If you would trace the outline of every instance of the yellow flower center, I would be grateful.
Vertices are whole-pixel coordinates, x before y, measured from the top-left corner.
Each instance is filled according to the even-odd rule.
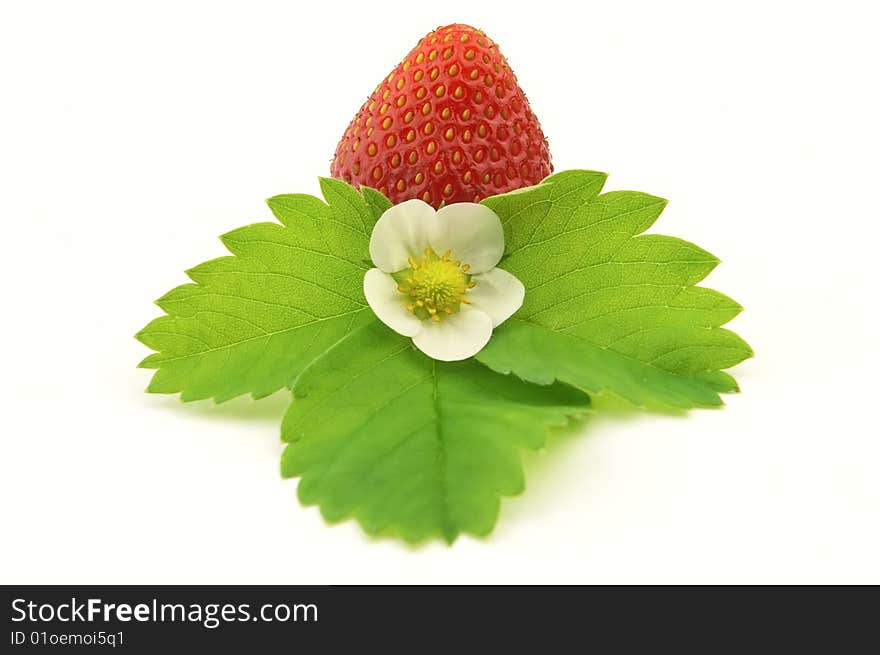
[[[477,284],[467,273],[469,265],[451,259],[449,251],[439,257],[430,247],[425,249],[423,258],[416,259],[411,256],[408,261],[411,267],[395,274],[399,292],[406,296],[406,309],[421,319],[430,319],[438,321],[459,311],[462,303],[469,304],[469,300],[466,296],[466,291]]]

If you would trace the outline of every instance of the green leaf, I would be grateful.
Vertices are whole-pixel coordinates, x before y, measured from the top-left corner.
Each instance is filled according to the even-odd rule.
[[[677,376],[629,357],[613,356],[600,347],[565,333],[516,319],[511,319],[500,327],[490,343],[478,357],[498,372],[507,373],[514,372],[523,379],[539,384],[549,384],[558,379],[595,393],[608,389],[639,406],[660,403],[675,407],[688,407],[695,403],[706,405],[721,404],[716,392],[701,380]]]
[[[280,223],[257,223],[233,231],[220,238],[232,255],[206,262],[186,272],[194,283],[177,287],[156,302],[167,314],[151,322],[136,337],[156,352],[141,362],[141,367],[157,369],[147,390],[155,393],[180,393],[183,401],[212,398],[220,402],[248,392],[260,398],[288,385],[308,365],[370,316],[362,291],[364,272],[370,267],[368,245],[373,226],[387,203],[378,192],[365,189],[364,196],[337,179],[319,180],[326,203],[317,198],[299,194],[281,195],[268,199],[269,207]]]
[[[297,194],[276,196],[267,202],[280,223],[257,223],[222,236],[231,255],[206,262],[187,272],[193,283],[175,288],[156,302],[165,312],[136,336],[156,351],[140,364],[155,371],[148,391],[180,394],[183,400],[213,398],[219,402],[247,392],[259,398],[287,386],[295,397],[283,421],[282,475],[302,477],[297,491],[303,504],[317,504],[330,522],[354,516],[369,534],[394,534],[414,543],[438,534],[451,543],[460,533],[488,535],[497,520],[500,498],[523,491],[521,451],[543,447],[548,429],[585,414],[591,392],[611,391],[639,405],[662,404],[675,407],[721,404],[719,394],[738,390],[736,380],[723,370],[753,354],[742,338],[723,328],[742,308],[723,294],[697,285],[719,262],[698,246],[675,238],[642,234],[658,217],[666,201],[646,194],[625,191],[600,194],[606,175],[588,171],[569,171],[549,177],[543,184],[484,200],[504,223],[507,251],[501,265],[526,284],[525,302],[515,316],[499,327],[477,359],[451,363],[431,360],[376,319],[363,298],[363,276],[370,267],[369,238],[376,221],[392,203],[369,187],[358,191],[341,181],[320,179],[323,199]]]
[[[541,387],[498,374],[472,360],[451,363],[434,361],[414,349],[410,341],[375,321],[352,332],[304,372],[294,385],[294,400],[283,421],[282,438],[289,443],[282,457],[282,472],[285,477],[301,476],[297,494],[303,504],[318,504],[326,520],[337,521],[354,516],[369,534],[395,534],[412,543],[438,534],[450,542],[461,532],[488,535],[498,517],[499,497],[520,493],[524,485],[519,451],[543,447],[548,427],[563,424],[587,411],[589,396],[561,383]]]
[[[611,391],[639,405],[659,403],[676,407],[722,404],[718,393],[737,390],[734,379],[721,371],[752,355],[750,347],[736,334],[721,327],[742,310],[736,302],[713,290],[696,286],[719,262],[715,257],[691,243],[671,237],[641,234],[655,222],[667,201],[640,192],[618,191],[599,195],[607,175],[590,171],[568,171],[549,177],[542,184],[484,200],[501,218],[508,252],[501,266],[518,277],[526,287],[525,302],[514,318],[499,328],[478,359],[499,372],[512,372],[526,380],[544,384],[555,378],[592,392]]]

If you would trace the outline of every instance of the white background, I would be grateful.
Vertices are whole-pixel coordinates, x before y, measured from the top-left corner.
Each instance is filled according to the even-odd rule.
[[[0,265],[2,269],[2,417],[0,580],[5,583],[514,583],[675,583],[880,582],[880,443],[876,410],[878,391],[877,297],[880,59],[873,2],[542,2],[518,9],[506,2],[300,3],[4,2],[0,11]],[[262,199],[281,192],[315,192],[343,129],[368,93],[428,30],[457,20],[479,26],[501,44],[549,137],[556,169],[589,168],[610,172],[608,189],[637,188],[672,200],[654,230],[691,239],[725,260],[707,283],[735,297],[748,309],[730,325],[752,343],[758,356],[734,370],[744,390],[723,409],[667,417],[610,407],[525,459],[528,491],[504,502],[497,529],[486,541],[463,537],[451,548],[437,541],[418,548],[365,537],[354,522],[327,527],[316,509],[297,505],[294,482],[279,477],[278,423],[286,402],[283,392],[258,403],[245,398],[217,406],[143,394],[150,373],[134,366],[148,351],[131,336],[159,312],[150,302],[185,279],[181,270],[224,252],[215,235],[270,216]]]

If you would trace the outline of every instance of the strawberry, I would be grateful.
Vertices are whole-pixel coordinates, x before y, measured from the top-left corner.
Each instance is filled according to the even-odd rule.
[[[454,24],[430,32],[376,88],[349,125],[337,147],[331,167],[332,176],[356,186],[364,185],[378,189],[395,203],[418,197],[436,208],[442,203],[477,202],[488,196],[535,184],[553,171],[547,142],[537,119],[499,47],[481,31],[466,25]]]

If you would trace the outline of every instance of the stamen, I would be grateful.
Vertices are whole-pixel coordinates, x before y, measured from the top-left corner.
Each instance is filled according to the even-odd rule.
[[[466,296],[467,290],[472,288],[477,284],[467,272],[471,266],[452,259],[450,249],[439,256],[430,245],[424,249],[424,257],[408,257],[409,270],[395,276],[398,281],[397,290],[406,297],[404,306],[417,317],[423,320],[439,321],[458,312],[463,304],[469,304],[469,300]],[[406,275],[402,283],[400,275]]]

